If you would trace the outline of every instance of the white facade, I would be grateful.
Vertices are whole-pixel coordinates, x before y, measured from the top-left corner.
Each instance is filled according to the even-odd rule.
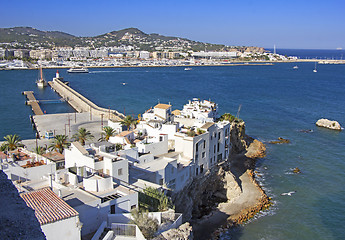
[[[208,122],[212,122],[216,119],[218,112],[218,105],[210,101],[205,100],[201,101],[198,99],[194,98],[194,99],[184,106],[182,110],[181,109],[179,118],[194,118],[198,120],[203,123]]]
[[[47,240],[59,240],[63,239],[70,240],[76,240],[81,239],[81,233],[79,225],[79,216],[74,216],[76,217],[72,217],[58,221],[51,223],[41,225],[41,228],[46,237]]]
[[[65,149],[65,168],[78,167],[87,167],[94,170],[99,172],[104,173],[112,177],[114,181],[120,180],[128,183],[128,160],[124,158],[120,157],[114,153],[108,153],[101,151],[98,149],[95,150],[90,148],[87,150],[77,142],[74,142],[69,149]]]

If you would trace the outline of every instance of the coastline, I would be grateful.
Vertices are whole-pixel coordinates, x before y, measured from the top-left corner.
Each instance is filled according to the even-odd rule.
[[[225,62],[221,62],[217,64],[188,64],[168,65],[170,64],[162,65],[133,65],[111,66],[100,66],[94,65],[86,66],[84,67],[91,68],[143,68],[166,67],[187,67],[216,66],[271,66],[277,63],[294,63],[313,62],[317,62],[320,64],[345,64],[345,60],[330,60],[310,59],[298,59],[294,60],[290,60],[270,61],[237,61]],[[46,66],[42,69],[68,69],[73,66]],[[37,70],[37,67],[32,68],[26,67],[28,68],[12,68],[8,69],[8,68],[0,69],[0,70]]]
[[[256,140],[251,139],[251,142],[245,153],[233,154],[230,158],[230,165],[223,166],[226,185],[227,194],[228,201],[218,204],[217,208],[207,215],[198,220],[192,222],[195,239],[218,239],[221,234],[230,228],[235,227],[244,223],[255,216],[259,212],[268,208],[271,204],[269,198],[255,178],[255,159],[264,157],[266,149],[264,144]]]

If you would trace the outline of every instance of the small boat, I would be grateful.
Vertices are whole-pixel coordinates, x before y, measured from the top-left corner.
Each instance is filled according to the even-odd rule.
[[[189,71],[193,69],[188,67],[183,69],[186,71]]]
[[[89,73],[89,70],[87,68],[83,67],[73,67],[71,68],[66,72],[71,73]]]
[[[42,69],[42,65],[40,65],[39,77],[38,78],[36,81],[36,83],[39,88],[43,88],[47,86],[47,83],[44,78]]]
[[[292,68],[297,70],[298,68],[298,66],[296,65]]]
[[[313,71],[314,72],[316,73],[317,71],[316,65],[317,63],[315,61],[315,67]]]
[[[127,84],[124,82],[121,84],[124,86]]]

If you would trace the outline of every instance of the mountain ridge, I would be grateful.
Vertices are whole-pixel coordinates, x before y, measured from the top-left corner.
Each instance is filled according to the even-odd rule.
[[[156,33],[152,33],[148,34],[137,28],[133,27],[113,31],[95,36],[85,37],[80,37],[60,31],[44,31],[31,27],[14,27],[10,28],[0,28],[0,45],[12,44],[17,48],[23,48],[34,49],[40,47],[51,49],[55,47],[88,47],[92,48],[107,47],[113,47],[127,45],[133,46],[135,50],[146,50],[151,51],[170,50],[189,51],[187,50],[200,51],[204,50],[211,51],[217,51],[230,49],[231,48],[222,44],[213,44],[196,41],[185,38],[170,36],[166,36]]]

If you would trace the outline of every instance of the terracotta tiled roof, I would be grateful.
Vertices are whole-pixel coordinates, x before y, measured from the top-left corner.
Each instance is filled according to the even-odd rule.
[[[169,109],[171,106],[172,105],[164,104],[158,104],[153,108],[167,109]]]
[[[7,157],[8,156],[4,153],[0,151],[0,159],[6,159]]]
[[[53,161],[60,161],[65,159],[63,154],[58,153],[60,152],[52,151],[54,152],[49,152],[45,154],[41,155]]]
[[[22,193],[20,195],[29,207],[35,211],[35,215],[41,225],[50,223],[72,217],[79,215],[79,213],[71,207],[64,201],[57,196],[50,188],[44,188],[39,190],[27,193]]]
[[[176,109],[177,110],[172,111],[172,114],[176,116],[181,115],[180,110]]]

